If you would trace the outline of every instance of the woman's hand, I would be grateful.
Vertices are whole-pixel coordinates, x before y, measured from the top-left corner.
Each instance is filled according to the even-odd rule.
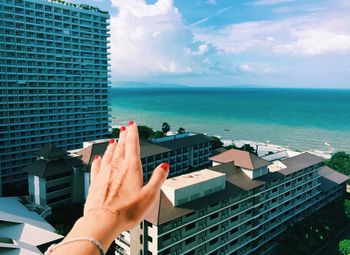
[[[137,225],[144,217],[160,194],[160,189],[167,177],[169,170],[169,164],[163,163],[155,169],[150,180],[147,185],[143,186],[143,178],[138,131],[135,123],[130,121],[128,127],[121,127],[119,141],[111,139],[103,157],[96,156],[91,167],[91,182],[88,196],[85,205],[83,217],[78,220],[70,232],[64,240],[68,240],[73,238],[88,237],[95,239],[101,242],[102,246],[107,250],[111,243],[120,233]],[[99,254],[98,249],[92,244],[88,242],[74,242],[60,247],[54,250],[53,254]]]
[[[160,191],[161,186],[166,179],[168,173],[169,167],[167,163],[162,164],[156,168],[149,183],[143,188],[143,180],[142,165],[140,157],[140,149],[138,132],[136,124],[131,120],[127,128],[123,126],[120,129],[120,135],[118,143],[111,139],[103,158],[97,156],[93,162],[91,168],[91,183],[89,192],[84,209],[84,217],[88,217],[97,213],[108,215],[109,220],[116,219],[118,224],[122,231],[131,228],[140,222],[151,207]]]

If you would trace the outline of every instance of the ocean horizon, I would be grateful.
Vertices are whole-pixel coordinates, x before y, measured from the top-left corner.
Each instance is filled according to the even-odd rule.
[[[221,137],[226,140],[248,140],[276,144],[289,147],[298,150],[321,150],[326,151],[330,149],[326,143],[331,145],[335,150],[350,152],[350,90],[334,89],[315,89],[269,88],[189,87],[167,88],[151,87],[147,88],[111,88],[111,101],[113,121],[113,125],[121,125],[126,124],[128,120],[133,119],[140,125],[147,125],[159,131],[163,122],[168,122],[171,127],[171,131],[175,132],[182,126],[186,131],[204,133]]]

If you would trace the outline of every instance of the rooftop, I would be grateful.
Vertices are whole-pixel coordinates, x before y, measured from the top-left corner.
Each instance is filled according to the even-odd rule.
[[[231,149],[229,150],[217,155],[210,158],[209,159],[216,162],[220,163],[224,163],[233,162],[235,166],[240,167],[251,170],[257,169],[268,166],[270,162],[259,157],[249,152],[235,149]]]
[[[324,166],[320,168],[319,172],[320,176],[321,188],[322,191],[327,191],[333,188],[338,185],[348,181],[350,178],[350,177],[347,176],[332,169],[327,166]]]
[[[210,140],[208,136],[201,134],[187,133],[185,133],[190,135],[181,134],[184,136],[178,135],[164,137],[168,139],[165,141],[160,140],[160,142],[156,142],[157,145],[171,149],[177,149],[187,147],[192,145],[197,144],[208,142],[210,142]]]
[[[95,12],[103,14],[108,15],[108,11],[104,11],[96,7],[85,4],[78,4],[62,0],[46,0],[46,2],[57,3],[55,4],[65,5],[70,7],[82,9],[83,10]]]
[[[164,186],[174,189],[179,189],[196,184],[204,182],[208,180],[216,178],[221,176],[225,176],[225,174],[219,172],[206,169],[205,169],[203,170],[202,170],[187,174],[167,179],[163,185]]]
[[[189,213],[206,207],[216,202],[221,201],[228,197],[234,197],[242,195],[248,191],[259,187],[274,180],[283,178],[287,175],[299,170],[306,168],[315,164],[323,162],[323,159],[308,153],[304,153],[282,161],[286,168],[279,170],[281,171],[270,172],[262,176],[255,179],[251,179],[243,172],[241,168],[229,162],[225,163],[209,168],[209,170],[225,174],[226,182],[225,189],[216,192],[196,199],[187,203],[181,204],[178,206],[174,206],[170,198],[162,191],[158,200],[155,205],[147,215],[146,220],[156,225],[160,225]],[[180,186],[183,184],[175,184]],[[192,175],[196,173],[195,171]]]
[[[36,213],[30,211],[26,208],[15,198],[11,198],[0,198],[0,250],[8,255],[29,254],[41,254],[54,242],[59,242],[63,237],[63,236],[56,234],[54,228]]]

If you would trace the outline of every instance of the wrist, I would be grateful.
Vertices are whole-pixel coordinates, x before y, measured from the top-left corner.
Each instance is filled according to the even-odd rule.
[[[109,247],[115,238],[122,232],[120,224],[116,215],[112,215],[106,212],[97,210],[84,214],[84,216],[77,220],[71,231],[66,238],[67,239],[75,238],[85,236],[93,238],[99,241],[107,252]]]

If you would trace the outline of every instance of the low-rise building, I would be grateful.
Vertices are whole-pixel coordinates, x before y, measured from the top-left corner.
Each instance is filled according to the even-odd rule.
[[[8,197],[6,198],[0,198],[0,254],[13,255],[23,254],[30,255],[42,255],[52,243],[59,243],[63,238],[63,236],[56,234],[54,228],[35,212],[30,211],[21,204],[17,198]]]
[[[23,169],[28,173],[29,195],[30,199],[36,204],[41,205],[47,205],[53,207],[69,204],[74,202],[83,201],[81,192],[77,192],[80,186],[79,181],[81,174],[79,170],[81,164],[79,158],[68,154],[65,150],[56,147],[51,144],[47,144],[41,151],[37,153],[37,160]]]
[[[103,155],[109,143],[109,139],[105,139],[85,142],[84,141],[83,148],[67,152],[48,143],[38,154],[37,160],[23,170],[28,171],[29,195],[32,201],[39,205],[60,206],[68,203],[81,202],[85,200],[87,196],[90,183],[90,168],[95,155]],[[168,162],[171,166],[171,172],[170,177],[179,175],[193,171],[211,165],[211,161],[207,159],[211,154],[211,145],[208,137],[201,134],[185,133],[185,134],[169,136],[150,141],[140,140],[140,150],[143,172],[144,184],[148,181],[152,174],[155,167],[163,162]]]
[[[308,153],[304,153],[278,161],[270,162],[247,152],[234,150],[230,150],[209,159],[214,161],[216,165],[203,170],[168,179],[164,184],[160,196],[155,205],[142,223],[128,232],[124,232],[116,241],[117,247],[116,254],[157,254],[161,255],[172,254],[180,255],[221,254],[264,254],[271,246],[271,241],[286,229],[288,223],[301,219],[307,214],[340,196],[345,190],[345,184],[349,178],[324,166],[323,159]]]

